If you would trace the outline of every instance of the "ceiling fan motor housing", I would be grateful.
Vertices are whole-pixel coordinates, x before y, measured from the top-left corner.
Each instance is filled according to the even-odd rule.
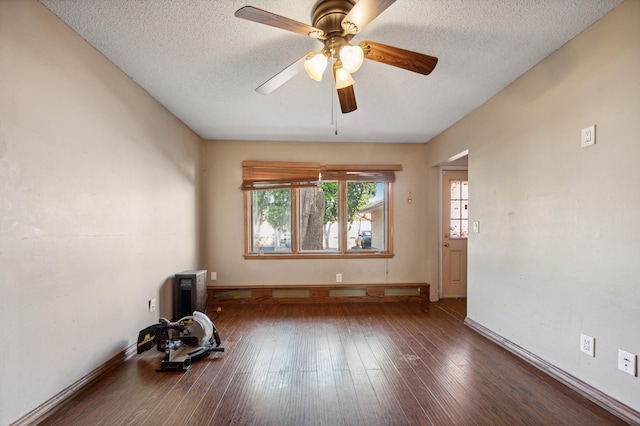
[[[319,29],[323,30],[328,40],[330,37],[342,37],[343,30],[341,25],[343,20],[356,3],[351,0],[325,0],[316,4],[311,17],[312,26]]]

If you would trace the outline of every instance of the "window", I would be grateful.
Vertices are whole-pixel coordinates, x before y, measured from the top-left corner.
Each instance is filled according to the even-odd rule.
[[[316,163],[281,163],[244,161],[243,166],[243,183],[242,188],[245,192],[245,258],[315,258],[338,257],[393,257],[391,235],[392,235],[391,186],[395,178],[395,171],[401,170],[401,165],[334,165],[322,166]]]
[[[455,239],[464,239],[468,238],[468,201],[469,196],[468,185],[468,180],[450,180],[450,238]]]

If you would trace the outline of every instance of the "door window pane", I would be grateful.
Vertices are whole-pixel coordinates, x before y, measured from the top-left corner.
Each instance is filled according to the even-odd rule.
[[[468,181],[464,180],[466,181],[461,181],[461,194],[460,198],[468,200],[469,196],[467,195],[469,194],[468,189]]]
[[[459,219],[461,214],[460,211],[460,204],[461,204],[460,200],[451,200],[450,203],[451,204],[450,217],[451,218]]]

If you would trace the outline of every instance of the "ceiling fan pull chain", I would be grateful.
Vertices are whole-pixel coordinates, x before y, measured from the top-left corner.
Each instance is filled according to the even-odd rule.
[[[331,95],[330,99],[331,105],[331,111],[330,123],[333,127],[334,123],[334,96],[332,92]]]
[[[330,98],[331,108],[330,112],[331,112],[330,124],[333,126],[334,125],[335,107],[335,95],[332,86],[329,86],[331,90],[331,94]]]
[[[334,123],[335,121],[335,134],[337,137],[338,133],[338,109],[336,105],[333,109],[333,111],[335,118]],[[334,100],[335,98],[334,104],[334,106],[337,101],[337,91],[333,90],[332,91],[334,94]]]

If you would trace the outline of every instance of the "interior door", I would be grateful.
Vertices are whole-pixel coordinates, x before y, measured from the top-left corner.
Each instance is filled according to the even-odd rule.
[[[469,194],[468,175],[466,170],[449,170],[443,171],[442,206],[442,229],[443,233],[442,246],[442,287],[441,298],[467,297],[467,239],[469,231],[468,209]]]

